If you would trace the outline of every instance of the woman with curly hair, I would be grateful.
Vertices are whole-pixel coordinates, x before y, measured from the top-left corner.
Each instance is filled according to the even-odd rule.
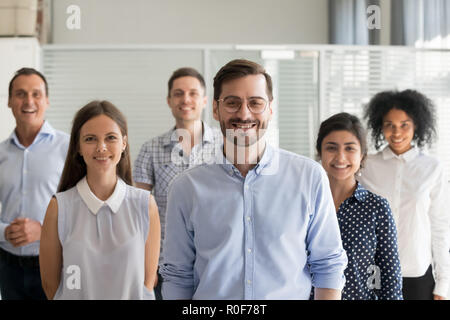
[[[445,176],[443,166],[436,158],[426,154],[423,149],[431,145],[436,134],[434,108],[432,101],[422,94],[414,90],[386,91],[376,94],[365,107],[365,117],[377,150],[382,150],[377,153],[369,156],[358,180],[368,189],[388,199],[392,209],[397,227],[400,259],[403,278],[403,296],[405,300],[443,300],[447,295],[450,281],[449,230],[450,212],[445,207],[445,200],[448,195],[447,186],[448,182]]]

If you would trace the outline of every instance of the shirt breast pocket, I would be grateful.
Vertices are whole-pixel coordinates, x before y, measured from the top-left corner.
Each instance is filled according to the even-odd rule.
[[[167,164],[162,164],[157,167],[155,171],[155,195],[167,195],[167,193],[171,183],[175,177],[183,171],[182,166],[172,163],[165,163]]]
[[[424,178],[420,180],[429,183],[413,184],[407,190],[411,190],[409,195],[404,198],[405,207],[406,206],[410,207],[415,206],[415,212],[414,210],[415,215],[421,216],[425,213],[429,212],[431,204],[432,194],[431,190],[432,188],[431,184]]]

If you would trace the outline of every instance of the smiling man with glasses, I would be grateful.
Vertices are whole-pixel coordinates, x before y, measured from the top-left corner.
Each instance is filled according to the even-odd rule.
[[[163,278],[163,298],[168,299],[308,299],[313,285],[316,289],[315,299],[340,299],[340,293],[345,281],[343,273],[347,263],[347,258],[342,246],[338,224],[327,176],[321,166],[313,160],[267,145],[264,135],[272,116],[272,79],[259,64],[245,60],[233,60],[219,70],[214,80],[214,95],[213,110],[214,118],[219,121],[224,140],[222,152],[216,159],[216,164],[204,164],[186,171],[175,178],[169,189],[163,264],[159,267]]]

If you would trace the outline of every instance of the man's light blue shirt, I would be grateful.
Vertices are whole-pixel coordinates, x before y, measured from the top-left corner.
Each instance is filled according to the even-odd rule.
[[[178,176],[171,185],[168,196],[166,235],[164,243],[164,259],[159,271],[163,277],[163,299],[306,299],[310,297],[311,287],[342,289],[345,283],[344,270],[347,264],[347,258],[342,245],[336,213],[327,177],[322,167],[313,160],[282,150],[267,146],[260,161],[244,178],[230,162],[220,155],[217,164],[205,164],[188,170]]]
[[[29,218],[43,223],[48,204],[51,198],[56,192],[64,165],[69,143],[69,135],[53,128],[46,120],[32,144],[25,148],[19,141],[14,130],[8,139],[0,143],[0,202],[1,206],[0,215],[0,247],[13,254],[23,256],[35,256],[39,254],[39,240],[25,246],[14,248],[5,238],[4,231],[12,221],[20,217]]]

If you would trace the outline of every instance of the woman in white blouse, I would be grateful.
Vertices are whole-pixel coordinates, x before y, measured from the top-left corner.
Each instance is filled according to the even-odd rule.
[[[132,187],[131,172],[126,119],[120,111],[108,101],[93,101],[78,111],[74,119],[67,158],[57,193],[50,201],[43,225],[40,246],[40,269],[44,291],[49,299],[154,299],[153,290],[159,254],[160,238],[160,227],[158,210],[155,201],[148,191]]]
[[[449,248],[450,234],[449,230],[450,212],[444,203],[448,196],[448,181],[442,164],[435,158],[426,154],[422,148],[431,145],[435,135],[435,125],[434,106],[431,100],[415,90],[389,91],[377,93],[365,107],[365,117],[377,150],[382,150],[373,155],[369,155],[361,176],[357,178],[366,188],[388,199],[392,209],[397,227],[399,251],[403,280],[403,296],[405,300],[424,300],[431,299],[440,300],[446,298],[450,281],[450,263]]]

